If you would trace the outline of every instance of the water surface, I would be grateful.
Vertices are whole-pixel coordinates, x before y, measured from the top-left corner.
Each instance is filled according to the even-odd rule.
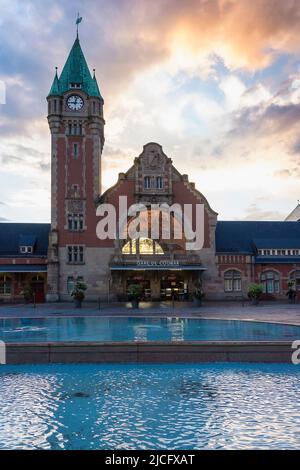
[[[72,365],[0,366],[0,449],[300,449],[300,366],[268,364],[227,364],[169,365]]]

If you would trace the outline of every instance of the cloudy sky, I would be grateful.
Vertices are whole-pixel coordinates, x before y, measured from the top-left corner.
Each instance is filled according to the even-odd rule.
[[[105,189],[116,181],[118,173],[126,170],[148,141],[158,141],[181,172],[187,173],[205,195],[221,220],[281,220],[295,207],[300,192],[300,0],[119,0],[0,0],[0,187],[0,220],[45,222],[50,220],[50,140],[46,116],[46,101],[56,66],[61,70],[75,38],[75,21],[78,10],[84,19],[80,29],[81,45],[91,69],[96,68],[98,81],[105,100],[106,142],[103,157],[103,185]]]

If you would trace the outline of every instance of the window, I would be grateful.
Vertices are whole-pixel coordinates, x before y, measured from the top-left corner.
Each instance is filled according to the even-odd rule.
[[[74,278],[73,276],[69,276],[67,279],[67,290],[68,294],[71,294],[74,288],[75,282]]]
[[[70,135],[79,135],[79,136],[83,134],[83,129],[82,122],[75,121],[73,122],[68,122],[67,127],[67,134]]]
[[[144,179],[144,189],[149,189],[153,188],[158,189],[163,189],[163,179],[161,176],[153,177],[149,176],[145,176]]]
[[[68,230],[73,231],[82,231],[84,227],[84,221],[83,214],[74,214],[72,213],[68,215]]]
[[[20,246],[20,253],[23,254],[32,254],[33,252],[33,247],[31,246]]]
[[[1,274],[0,277],[0,295],[11,295],[12,291],[12,281],[11,277],[6,275],[7,274]]]
[[[77,184],[73,184],[71,188],[71,197],[75,198],[79,198],[80,197],[79,186]]]
[[[241,290],[241,274],[239,271],[235,270],[229,270],[224,273],[224,288],[225,292],[240,292]]]
[[[148,176],[144,178],[144,188],[146,189],[150,189],[151,187],[151,178]]]
[[[81,84],[73,82],[71,83],[70,84],[70,88],[73,89],[81,89]]]
[[[78,158],[79,154],[78,145],[79,144],[75,143],[73,145],[73,152],[74,158]]]
[[[163,178],[159,176],[160,177],[156,177],[156,188],[158,189],[162,189],[163,187]]]
[[[300,250],[298,249],[262,249],[258,250],[259,255],[276,256],[299,256],[300,252]]]
[[[122,252],[122,254],[127,255],[133,255],[137,254],[137,252],[143,255],[152,255],[154,254],[161,255],[165,254],[161,246],[154,240],[147,238],[145,238],[141,237],[140,239],[128,241],[123,247]]]
[[[68,262],[74,264],[82,264],[84,261],[84,247],[79,245],[76,245],[72,246],[68,246]]]
[[[261,274],[261,283],[263,287],[263,292],[268,294],[279,293],[280,289],[279,280],[279,274],[273,271],[266,271]]]

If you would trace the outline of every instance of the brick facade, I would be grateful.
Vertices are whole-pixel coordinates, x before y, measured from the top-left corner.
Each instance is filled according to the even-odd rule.
[[[102,299],[125,299],[129,282],[142,282],[145,290],[151,298],[157,299],[174,286],[179,286],[185,298],[191,298],[195,285],[200,279],[208,299],[234,299],[246,296],[249,283],[262,281],[265,271],[269,290],[273,287],[276,291],[268,298],[284,298],[296,258],[280,264],[258,262],[255,243],[246,249],[230,243],[231,237],[223,233],[225,221],[218,225],[217,214],[210,206],[207,200],[189,180],[187,175],[181,175],[158,143],[145,144],[142,154],[134,159],[133,166],[125,173],[121,173],[116,184],[101,196],[101,158],[104,140],[103,100],[97,87],[95,94],[95,80],[90,76],[77,38],[60,78],[56,75],[48,101],[48,120],[52,138],[51,143],[52,184],[51,189],[51,227],[48,252],[48,289],[47,300],[70,300],[69,283],[80,277],[87,285],[87,298],[91,300]],[[160,236],[158,243],[162,252],[150,255],[139,252],[124,253],[124,247],[128,240],[98,240],[96,233],[97,222],[102,219],[95,215],[98,204],[107,203],[114,205],[119,218],[119,200],[120,196],[126,196],[128,206],[138,203],[147,205],[154,204],[190,204],[193,208],[192,229],[194,230],[196,204],[204,204],[204,245],[200,251],[188,251],[185,247],[185,240],[170,239],[166,240]],[[68,104],[70,96],[73,100],[80,98],[84,105],[79,109],[70,109]],[[68,84],[68,74],[72,73],[72,81],[76,79],[74,69],[78,73],[76,89],[72,89],[75,84]],[[240,226],[231,224],[232,236]],[[128,224],[131,220],[126,217],[123,223]],[[156,270],[150,267],[151,263],[158,266]],[[85,76],[79,76],[85,68]],[[270,271],[275,273],[272,281]],[[224,237],[229,238],[224,246]]]

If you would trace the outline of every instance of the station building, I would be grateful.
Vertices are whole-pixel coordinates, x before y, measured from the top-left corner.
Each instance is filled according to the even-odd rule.
[[[21,301],[25,289],[31,289],[37,302],[68,301],[76,280],[82,280],[87,284],[86,300],[125,301],[130,284],[141,284],[144,299],[167,300],[173,297],[180,300],[191,299],[196,286],[200,281],[207,299],[216,300],[246,298],[249,284],[255,282],[263,284],[265,299],[285,299],[289,281],[293,281],[300,297],[300,210],[296,208],[286,221],[219,221],[217,213],[186,174],[180,174],[160,144],[152,142],[145,145],[126,173],[120,173],[115,185],[103,193],[101,187],[101,163],[104,144],[104,103],[95,74],[91,74],[77,37],[60,76],[56,72],[48,98],[48,120],[51,136],[51,224],[0,224],[0,301]],[[204,205],[204,245],[199,251],[186,249],[186,239],[178,240],[173,232],[169,238],[151,239],[150,235],[132,239],[100,240],[95,231],[100,218],[96,214],[99,204],[113,204],[118,218],[126,217],[119,213],[120,196],[127,196],[128,205],[143,204],[148,208],[152,204],[190,204],[194,209],[198,203]],[[125,225],[131,221],[126,218]]]

